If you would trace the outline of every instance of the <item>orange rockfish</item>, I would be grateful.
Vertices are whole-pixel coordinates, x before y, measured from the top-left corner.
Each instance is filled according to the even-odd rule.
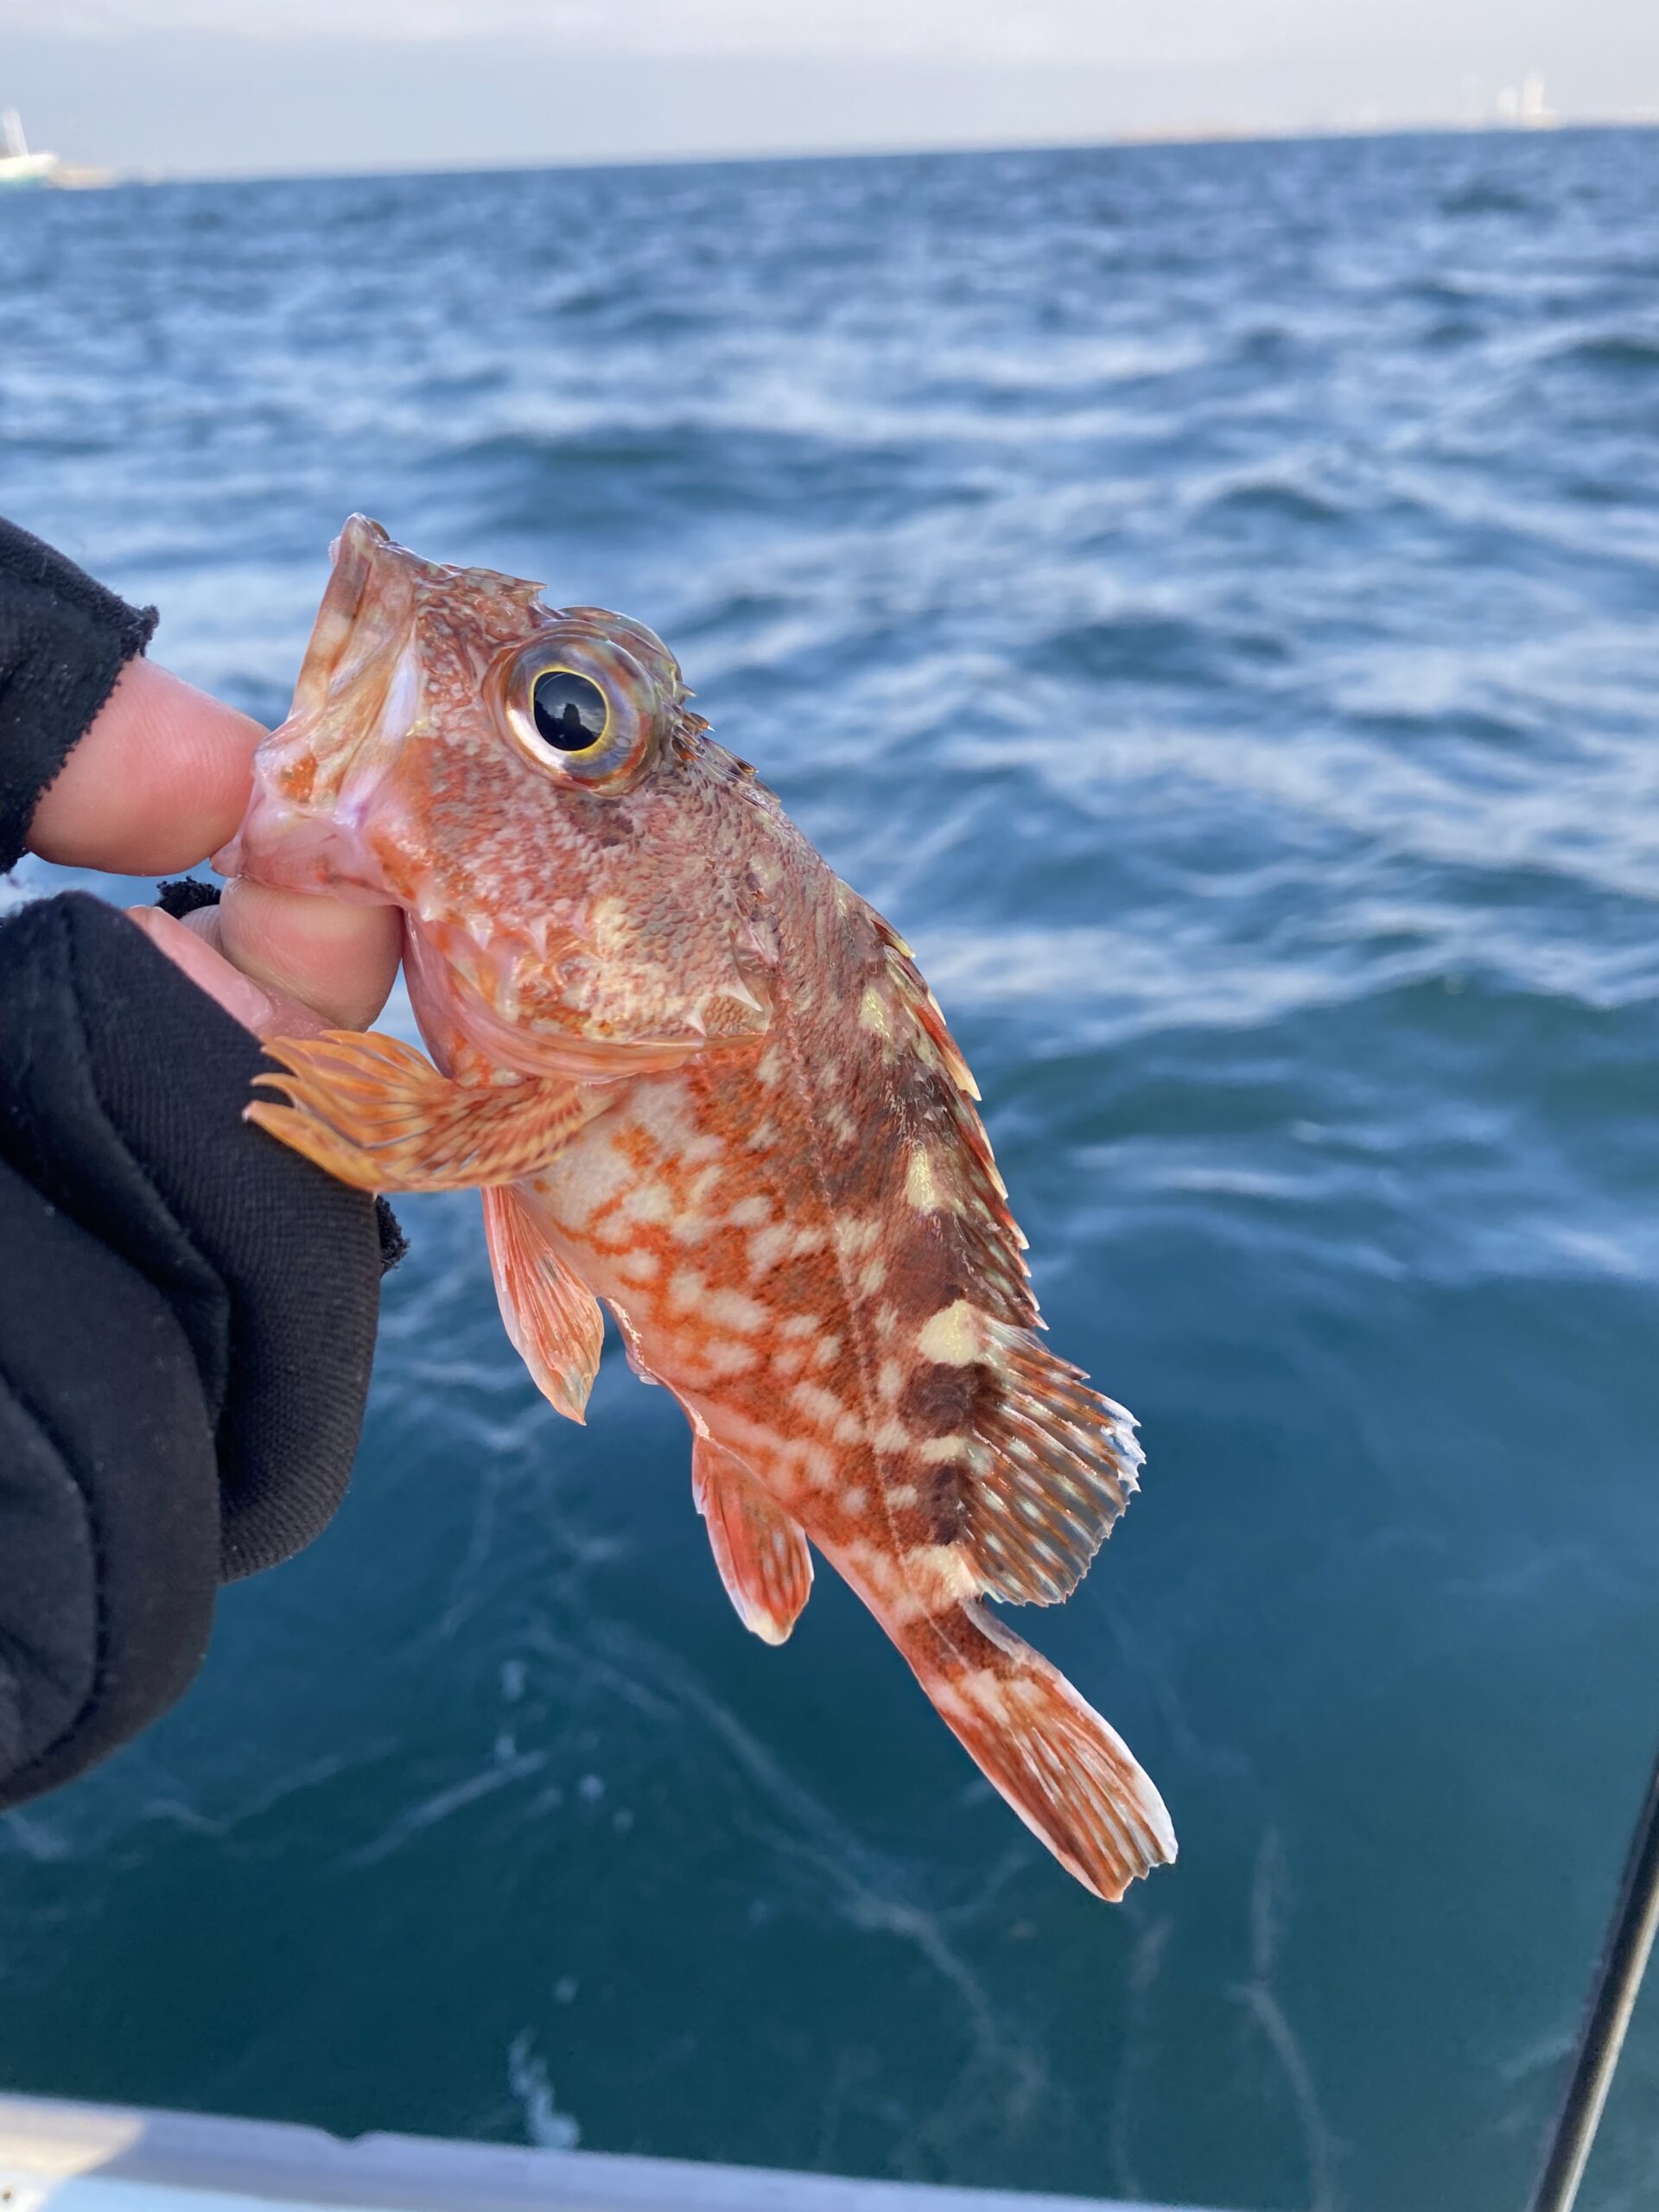
[[[902,939],[828,868],[748,766],[709,741],[666,648],[639,624],[594,608],[548,608],[534,583],[423,561],[357,517],[344,530],[288,721],[261,746],[247,817],[216,865],[270,884],[396,905],[404,912],[410,992],[435,1066],[397,1039],[346,1033],[270,1047],[283,1071],[250,1118],[340,1178],[369,1191],[481,1188],[489,1254],[506,1330],[546,1397],[579,1421],[601,1357],[602,1300],[640,1373],[669,1387],[691,1423],[693,1487],[728,1592],[747,1627],[779,1643],[808,1599],[815,1546],[865,1601],[985,1776],[1075,1877],[1108,1899],[1176,1851],[1166,1809],[1124,1744],[1059,1674],[979,1602],[1054,1603],[1071,1592],[1137,1484],[1133,1420],[1042,1345],[1021,1249],[963,1059]]]

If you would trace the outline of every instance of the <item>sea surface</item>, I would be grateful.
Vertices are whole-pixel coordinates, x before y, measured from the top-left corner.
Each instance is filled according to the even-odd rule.
[[[978,1779],[879,1631],[830,1575],[782,1651],[745,1636],[721,1592],[690,1497],[684,1422],[609,1349],[584,1430],[542,1403],[500,1333],[473,1198],[410,1203],[355,1484],[337,1522],[302,1560],[225,1594],[211,1659],[183,1705],[105,1770],[0,1823],[0,2081],[18,2088],[317,2122],[1292,2212],[1504,2212],[1522,2203],[1659,1729],[1659,136],[1569,132],[122,189],[0,206],[0,506],[162,613],[156,656],[266,719],[280,717],[341,518],[363,508],[424,553],[545,578],[551,598],[624,608],[670,639],[722,740],[756,764],[832,861],[912,939],[978,1076],[1056,1344],[1141,1418],[1145,1491],[1071,1602],[1021,1623],[1122,1730],[1165,1790],[1183,1855],[1112,1910],[1071,1883]],[[1640,2015],[1584,2203],[1618,2212],[1659,2196],[1659,1988]]]

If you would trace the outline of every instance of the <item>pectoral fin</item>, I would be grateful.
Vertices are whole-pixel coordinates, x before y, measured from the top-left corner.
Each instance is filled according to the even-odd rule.
[[[541,1391],[561,1414],[580,1424],[600,1360],[603,1331],[602,1316],[595,1299],[549,1243],[517,1189],[508,1186],[484,1189],[482,1198],[486,1239],[501,1314],[508,1336]]]
[[[550,1077],[497,1085],[461,1085],[445,1077],[417,1051],[385,1033],[334,1031],[312,1039],[272,1039],[264,1047],[283,1071],[260,1073],[254,1081],[280,1093],[284,1103],[258,1098],[245,1109],[245,1117],[346,1183],[372,1192],[438,1191],[508,1183],[546,1163],[611,1097],[609,1088]]]
[[[696,1438],[693,1452],[693,1495],[699,1511],[705,1516],[715,1561],[728,1595],[744,1624],[769,1644],[785,1641],[810,1593],[813,1568],[806,1539],[798,1523],[772,1500],[739,1461],[706,1437]]]

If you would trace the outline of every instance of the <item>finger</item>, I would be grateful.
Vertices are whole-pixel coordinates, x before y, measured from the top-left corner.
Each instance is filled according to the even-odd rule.
[[[238,880],[227,885],[219,906],[197,910],[189,921],[233,966],[282,1001],[297,1001],[321,1018],[320,1027],[367,1028],[382,1008],[394,982],[402,950],[402,916],[391,906],[347,903]]]
[[[49,861],[123,873],[156,874],[192,866],[220,846],[238,826],[249,797],[252,752],[264,734],[257,723],[141,657],[127,663],[110,698],[37,805],[29,836],[30,849]]]
[[[329,1025],[309,1007],[272,994],[233,967],[202,934],[156,907],[136,906],[127,910],[129,918],[149,938],[150,941],[213,1000],[245,1027],[260,1037],[310,1037],[320,1033]]]

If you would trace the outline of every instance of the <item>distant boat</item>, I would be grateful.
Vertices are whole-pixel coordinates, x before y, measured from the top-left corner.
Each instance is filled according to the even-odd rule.
[[[52,183],[60,167],[59,157],[50,152],[30,153],[18,111],[11,107],[0,113],[0,189],[36,188]]]

